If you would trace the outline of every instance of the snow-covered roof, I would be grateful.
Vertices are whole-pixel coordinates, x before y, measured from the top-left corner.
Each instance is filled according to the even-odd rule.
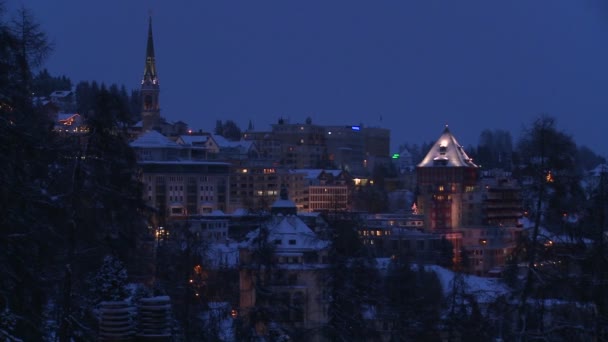
[[[497,297],[509,293],[508,287],[497,278],[488,278],[465,274],[462,274],[465,286],[465,292],[474,295],[479,303],[486,303],[493,302]],[[437,276],[441,284],[444,295],[451,294],[453,282],[457,273],[437,265],[425,265],[425,270],[434,272]]]
[[[67,120],[73,117],[80,116],[78,113],[58,113],[57,116],[57,120],[60,121]]]
[[[291,215],[286,217],[279,216],[275,218],[276,224],[269,229],[269,241],[273,242],[280,240],[280,244],[275,244],[276,249],[276,253],[295,252],[313,249],[320,249],[325,247],[329,244],[324,240],[320,240],[316,234],[299,218],[296,216]]]
[[[592,170],[590,171],[590,175],[593,176],[599,177],[602,173],[607,173],[608,171],[608,164],[601,164],[597,166]]]
[[[178,165],[176,164],[185,165],[215,165],[230,166],[231,164],[227,162],[202,161],[194,160],[174,160],[162,161],[148,160],[144,160],[139,162],[139,164],[148,164],[171,165]]]
[[[68,96],[72,94],[72,91],[53,91],[50,95],[50,97],[58,98],[60,97],[64,97]]]
[[[304,173],[306,179],[317,179],[323,172],[331,174],[335,177],[339,176],[342,171],[343,170],[337,169],[298,169],[294,171],[301,173]]]
[[[294,255],[311,250],[317,250],[325,248],[329,245],[328,241],[320,239],[301,219],[294,215],[283,216],[282,214],[274,217],[266,226],[269,232],[267,241],[275,246],[275,253],[279,255]],[[243,246],[248,247],[253,247],[252,243],[259,233],[259,229],[250,232],[247,236],[247,240],[243,241]]]
[[[248,210],[243,208],[237,208],[237,209],[233,211],[232,216],[244,216],[248,214]]]
[[[184,143],[185,144],[189,145],[205,143],[209,138],[209,136],[205,135],[181,135],[180,138]]]
[[[131,147],[148,148],[181,148],[181,146],[158,132],[153,130],[151,130],[144,133],[136,139],[130,144]]]
[[[218,146],[222,148],[242,148],[246,150],[250,149],[253,144],[253,141],[246,140],[232,141],[227,140],[225,137],[218,135],[213,134],[212,137],[214,139]]]
[[[446,124],[446,126],[442,134],[427,154],[418,167],[434,167],[438,166],[455,167],[478,167],[466,153],[463,148],[454,137]]]

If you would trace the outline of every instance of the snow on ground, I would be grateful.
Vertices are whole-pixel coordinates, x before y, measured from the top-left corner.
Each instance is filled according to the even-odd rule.
[[[499,296],[507,294],[509,291],[508,287],[498,279],[494,278],[486,278],[473,275],[463,274],[464,279],[466,286],[466,292],[475,295],[479,303],[487,303],[492,301]],[[436,265],[425,265],[425,270],[435,272],[441,283],[444,295],[448,295],[452,289],[452,282],[456,274],[455,272]]]

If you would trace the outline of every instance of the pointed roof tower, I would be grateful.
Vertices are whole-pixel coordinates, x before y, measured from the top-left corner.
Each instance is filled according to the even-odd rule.
[[[448,125],[446,125],[442,134],[427,154],[418,167],[436,167],[440,166],[451,167],[472,167],[476,168],[478,167],[466,153],[463,148],[449,130]]]
[[[145,65],[143,77],[141,84],[141,89],[140,93],[142,102],[142,110],[141,114],[142,118],[142,130],[145,131],[153,129],[159,125],[160,121],[160,109],[159,100],[160,90],[155,61],[152,28],[152,19],[150,15],[149,22]]]
[[[143,77],[142,84],[149,82],[153,84],[158,84],[157,74],[156,69],[155,61],[154,48],[152,28],[152,19],[150,15],[149,20],[148,37],[147,42],[145,67]]]

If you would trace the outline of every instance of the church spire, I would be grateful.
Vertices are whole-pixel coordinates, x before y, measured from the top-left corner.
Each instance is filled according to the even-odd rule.
[[[153,84],[157,84],[158,82],[156,70],[155,60],[153,39],[152,26],[152,19],[150,15],[149,19],[148,36],[147,42],[146,59],[144,73],[142,83],[149,82]]]
[[[160,122],[160,114],[159,97],[160,91],[155,62],[153,38],[152,31],[152,19],[150,15],[149,22],[147,43],[146,54],[145,67],[142,81],[140,94],[142,99],[142,127],[144,131],[156,128]]]

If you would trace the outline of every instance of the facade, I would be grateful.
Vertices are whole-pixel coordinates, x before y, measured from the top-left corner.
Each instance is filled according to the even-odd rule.
[[[85,124],[84,121],[80,115],[76,113],[58,113],[55,120],[54,127],[54,131],[60,133],[68,133],[72,134],[79,133],[84,133],[88,132],[88,128]]]
[[[193,160],[201,160],[216,159],[216,157],[219,153],[220,149],[217,143],[213,138],[211,134],[200,133],[202,134],[195,134],[181,135],[176,139],[176,143],[189,149],[190,151],[190,158]]]
[[[234,165],[230,177],[230,199],[229,210],[231,212],[239,208],[243,208],[255,211],[268,211],[273,203],[279,196],[282,186],[286,187],[289,197],[292,198],[298,210],[303,210],[306,204],[306,191],[304,173],[293,170],[268,166],[249,166],[245,165]]]
[[[522,230],[520,222],[522,214],[522,203],[519,186],[509,173],[501,170],[482,171],[467,155],[446,126],[443,133],[417,168],[417,187],[419,194],[417,198],[417,208],[425,217],[427,224],[427,231],[452,236],[450,240],[455,247],[454,252],[457,260],[460,256],[460,245],[464,248],[469,260],[468,271],[480,275],[499,274],[515,247]]]
[[[314,124],[309,120],[302,124],[291,124],[286,122],[281,118],[278,123],[271,125],[274,138],[281,142],[279,165],[286,167],[299,169],[304,168],[316,168],[328,166],[327,146],[325,141],[324,128]]]
[[[229,173],[230,167],[229,163],[215,162],[183,161],[145,161],[139,163],[142,170],[142,180],[144,187],[144,198],[150,206],[157,209],[159,217],[165,220],[185,218],[189,215],[210,213],[215,210],[226,211],[229,203]]]
[[[281,155],[282,147],[282,142],[269,131],[246,131],[243,135],[244,140],[254,141],[257,146],[259,154],[259,159],[266,162],[274,167],[280,166]]]
[[[461,226],[470,225],[470,220],[475,220],[475,215],[469,211],[474,208],[468,204],[475,199],[467,195],[474,192],[477,184],[479,168],[466,153],[446,126],[443,133],[416,169],[417,190],[419,194],[417,198],[418,209],[425,217],[428,231],[434,232],[458,230]]]
[[[479,275],[500,275],[508,259],[512,253],[522,232],[522,229],[514,226],[483,226],[479,227],[466,227],[462,229],[462,244],[466,251],[469,262],[467,272]]]
[[[521,228],[521,221],[523,209],[522,204],[521,188],[518,182],[512,176],[510,172],[496,169],[482,172],[480,182],[480,190],[482,194],[481,207],[481,224],[488,226],[511,227],[517,227]]]
[[[346,211],[350,209],[351,196],[353,185],[352,178],[348,172],[340,170],[308,169],[300,169],[295,171],[305,174],[306,187],[305,194],[306,198],[303,210],[311,212]]]
[[[333,165],[338,168],[346,170],[350,173],[356,175],[364,175],[370,173],[376,164],[384,163],[385,164],[389,162],[390,146],[390,130],[382,128],[352,125],[350,126],[324,126],[329,158]]]
[[[365,138],[360,126],[324,126],[329,159],[336,168],[346,170],[353,174],[363,174],[365,171]]]
[[[313,332],[328,322],[327,302],[322,283],[322,273],[328,269],[327,256],[329,243],[321,239],[297,216],[283,213],[295,211],[295,207],[287,208],[283,205],[290,201],[285,197],[277,201],[278,213],[273,215],[268,222],[259,229],[251,233],[241,247],[239,260],[240,296],[240,314],[255,330],[258,336],[268,336],[272,327],[272,322]],[[262,259],[257,251],[268,245],[272,246],[272,254],[266,259]],[[262,308],[271,314],[259,321],[253,313]],[[310,336],[308,340],[318,340],[318,336]]]
[[[156,131],[152,130],[146,132],[130,144],[137,156],[144,188],[143,195],[148,204],[158,210],[158,216],[161,221],[211,212],[215,210],[227,211],[229,200],[229,183],[230,163],[194,160],[190,159],[190,151],[188,147],[176,143]]]
[[[201,215],[195,215],[189,216],[185,221],[185,225],[199,242],[214,243],[219,243],[228,241],[229,237],[229,229],[230,217],[218,210],[215,210],[209,213]]]
[[[158,132],[152,130],[144,133],[129,144],[134,150],[139,162],[154,161],[177,161],[190,159],[189,156],[189,150],[169,139]]]

